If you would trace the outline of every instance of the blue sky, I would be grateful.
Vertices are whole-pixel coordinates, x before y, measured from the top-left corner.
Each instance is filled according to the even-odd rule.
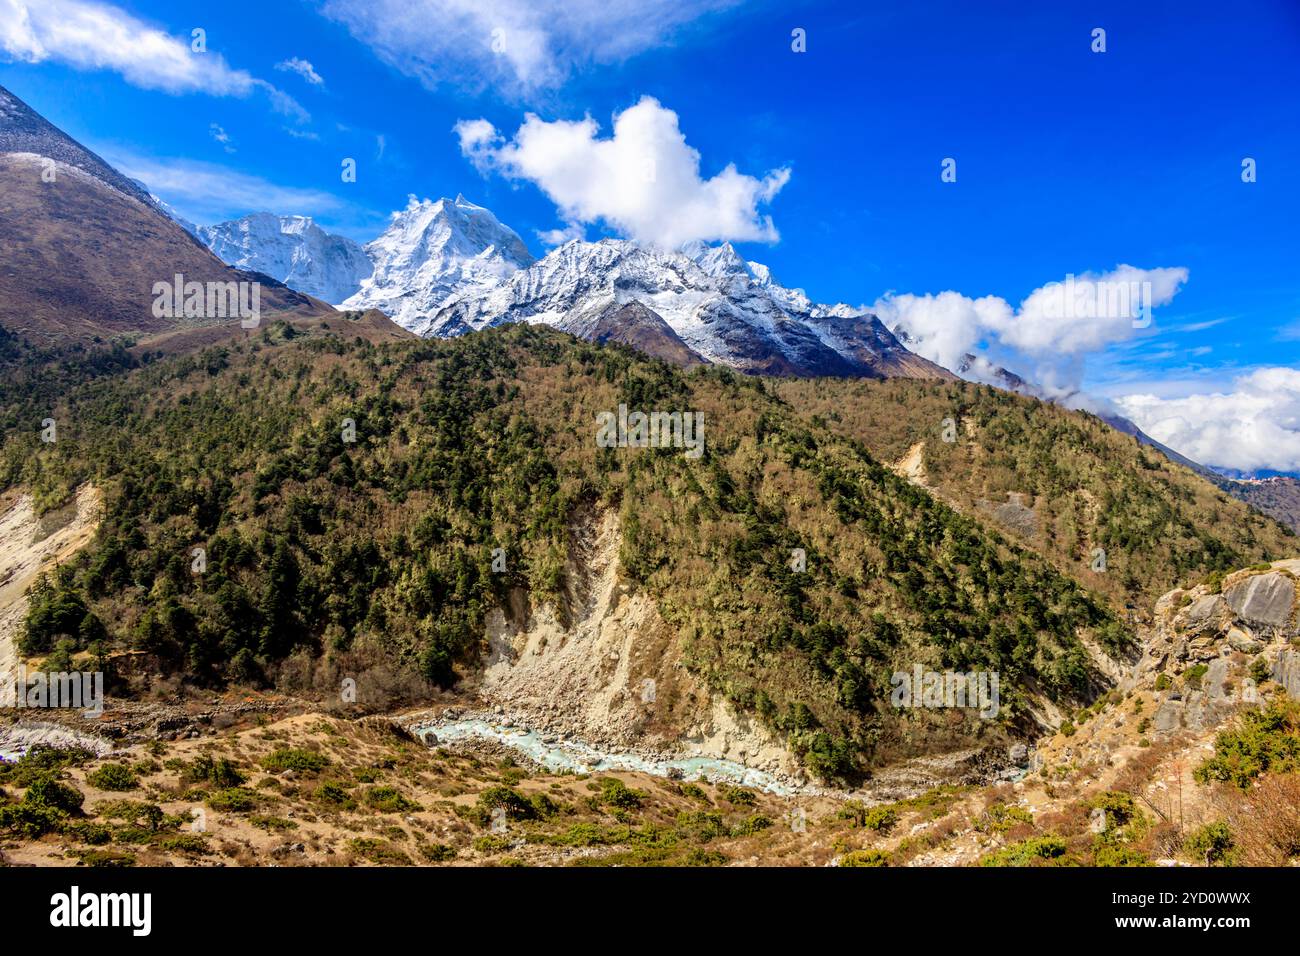
[[[959,293],[966,302],[993,295],[1016,309],[1034,290],[1072,274],[1106,273],[1120,265],[1187,272],[1148,330],[1118,332],[1057,355],[1040,344],[1027,352],[991,326],[971,329],[989,355],[1033,376],[1050,366],[1094,395],[1115,399],[1147,429],[1203,460],[1240,468],[1300,469],[1300,376],[1259,377],[1261,370],[1293,370],[1300,355],[1300,242],[1296,237],[1300,197],[1300,5],[1291,0],[1203,2],[773,3],[720,0],[532,0],[345,0],[199,3],[182,0],[0,0],[0,81],[72,135],[147,182],[186,216],[205,223],[259,209],[315,215],[322,225],[365,242],[410,195],[434,198],[458,193],[489,207],[541,255],[541,233],[573,225],[573,208],[560,211],[545,176],[467,158],[453,129],[459,121],[486,119],[506,145],[531,111],[543,122],[594,118],[607,138],[613,117],[649,95],[674,116],[707,181],[730,164],[756,184],[777,170],[789,177],[758,206],[780,239],[736,246],[817,300],[872,304],[893,293]],[[133,30],[156,28],[186,47],[196,26],[207,32],[203,71],[131,50]],[[20,31],[14,12],[52,7],[98,18],[94,38]],[[588,239],[629,230],[600,217],[599,200],[581,229]],[[1226,415],[1221,437],[1194,434],[1198,415]],[[940,162],[957,160],[957,182],[940,182]],[[277,64],[308,61],[320,82]],[[345,156],[357,160],[355,184],[339,177]],[[1257,182],[1241,182],[1244,157],[1257,161]],[[1285,435],[1248,430],[1261,414]],[[791,50],[794,28],[806,30],[806,53]],[[1096,27],[1106,29],[1106,52],[1091,51]],[[490,48],[499,22],[507,52]]]

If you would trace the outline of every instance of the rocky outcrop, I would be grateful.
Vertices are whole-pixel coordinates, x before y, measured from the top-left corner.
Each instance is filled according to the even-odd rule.
[[[1292,623],[1296,592],[1294,579],[1288,574],[1280,571],[1271,571],[1265,573],[1255,574],[1237,581],[1224,589],[1224,599],[1233,612],[1244,621],[1255,626],[1277,629],[1287,629]]]

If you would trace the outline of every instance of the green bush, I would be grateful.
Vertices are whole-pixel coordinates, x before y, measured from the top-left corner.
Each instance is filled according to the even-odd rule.
[[[774,822],[764,814],[753,814],[734,826],[732,832],[733,836],[748,836],[758,833],[771,827]]]
[[[315,800],[326,805],[340,809],[355,809],[356,803],[347,790],[335,782],[325,782],[320,785],[313,794]]]
[[[1300,771],[1300,702],[1289,700],[1274,701],[1265,711],[1245,710],[1234,726],[1218,734],[1215,743],[1215,756],[1202,763],[1194,772],[1196,782],[1223,781],[1246,790],[1255,778],[1266,772],[1284,773]]]
[[[192,760],[181,773],[182,782],[199,785],[206,785],[220,789],[236,788],[245,782],[245,778],[232,761],[226,758],[215,758],[206,754],[201,754]]]
[[[252,791],[242,787],[233,787],[216,791],[208,795],[205,802],[214,810],[237,813],[249,812],[258,806],[258,796]]]
[[[1030,838],[1003,848],[983,858],[980,862],[980,866],[999,867],[1055,866],[1067,863],[1065,840],[1057,836],[1050,835]]]
[[[52,775],[45,775],[32,781],[23,797],[23,804],[49,807],[65,814],[78,813],[84,802],[84,796],[74,787],[58,780]]]
[[[889,863],[889,853],[876,849],[866,849],[846,853],[840,859],[839,866],[844,867],[887,867]]]
[[[380,812],[398,812],[405,813],[416,812],[422,809],[419,804],[412,801],[403,796],[396,788],[388,785],[383,785],[369,788],[363,795],[365,803],[370,807]]]
[[[1231,829],[1226,822],[1214,822],[1202,826],[1193,831],[1186,839],[1184,849],[1191,856],[1208,865],[1221,866],[1228,866],[1233,864],[1235,857],[1235,839]]]
[[[291,748],[279,748],[262,760],[262,767],[273,773],[289,770],[308,773],[318,773],[330,765],[329,757],[311,750]]]
[[[134,771],[128,765],[120,763],[107,763],[87,774],[87,782],[98,789],[102,790],[119,792],[132,790],[138,788],[138,780]]]

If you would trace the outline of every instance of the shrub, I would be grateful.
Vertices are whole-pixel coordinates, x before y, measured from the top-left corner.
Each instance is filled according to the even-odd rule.
[[[1093,864],[1098,867],[1147,867],[1155,865],[1146,855],[1129,846],[1098,840],[1095,847]]]
[[[883,851],[875,849],[866,849],[846,853],[840,859],[839,866],[844,867],[888,867],[889,854]]]
[[[273,773],[289,770],[308,773],[318,773],[330,765],[330,759],[324,755],[310,750],[294,748],[279,748],[262,760],[262,767]]]
[[[256,794],[252,791],[242,787],[233,787],[216,791],[208,795],[205,802],[214,810],[237,813],[252,811],[259,803]]]
[[[596,781],[600,789],[599,801],[608,806],[626,810],[639,808],[643,802],[645,794],[641,791],[629,788],[621,779],[606,777]]]
[[[453,848],[444,844],[423,844],[419,846],[419,851],[422,857],[427,861],[435,863],[444,862],[453,859],[457,856],[457,851]]]
[[[342,786],[335,782],[327,782],[321,784],[313,794],[315,800],[326,805],[342,809],[354,809],[357,803]]]
[[[1030,812],[1020,807],[998,803],[990,807],[980,819],[976,821],[975,827],[979,832],[994,833],[1005,833],[1017,825],[1033,823],[1033,817]]]
[[[0,807],[0,827],[13,832],[24,838],[35,839],[47,833],[57,830],[67,815],[52,807],[36,804],[19,803]]]
[[[1033,837],[1005,847],[987,856],[980,861],[980,866],[997,867],[1051,866],[1066,864],[1066,842],[1061,838],[1054,835]]]
[[[1215,754],[1194,771],[1194,778],[1201,783],[1218,780],[1246,789],[1255,778],[1264,772],[1285,773],[1300,770],[1300,702],[1284,700],[1274,702],[1264,711],[1244,711],[1237,725],[1218,734],[1215,744]]]
[[[754,814],[744,819],[734,827],[732,833],[736,836],[746,836],[753,835],[771,827],[774,822],[764,814]]]
[[[138,788],[138,780],[134,771],[128,765],[120,763],[107,763],[91,772],[87,776],[87,782],[98,789],[102,790],[120,792]]]
[[[1235,840],[1231,829],[1226,822],[1214,822],[1202,826],[1190,833],[1183,847],[1187,853],[1208,865],[1233,865],[1235,854]]]
[[[25,805],[48,807],[64,814],[78,813],[84,802],[84,796],[75,788],[56,779],[51,775],[45,775],[31,782],[22,801]]]
[[[204,784],[220,789],[236,788],[244,782],[245,778],[238,770],[233,762],[226,758],[214,758],[206,754],[200,754],[182,771],[181,778],[183,782],[193,784]]]
[[[756,796],[754,792],[748,789],[738,786],[725,786],[722,791],[722,796],[731,803],[737,806],[753,806],[756,802]]]
[[[196,834],[188,833],[169,837],[160,841],[156,846],[165,851],[183,853],[193,855],[210,855],[212,851],[204,838]]]
[[[402,851],[383,840],[372,838],[360,838],[349,841],[348,846],[352,852],[366,861],[380,865],[410,865],[410,859]]]
[[[1172,680],[1168,674],[1162,672],[1157,677],[1154,686],[1156,690],[1161,691],[1167,690],[1172,685]]]
[[[406,798],[394,787],[386,785],[369,788],[364,794],[364,800],[367,805],[380,812],[415,812],[421,809],[420,805]]]
[[[1095,797],[1087,803],[1088,808],[1095,811],[1099,809],[1105,812],[1108,830],[1121,828],[1127,825],[1140,815],[1133,797],[1130,793],[1118,791],[1107,791]]]
[[[1208,672],[1208,665],[1199,663],[1188,668],[1182,675],[1186,686],[1192,689],[1200,689],[1204,675]]]
[[[93,810],[95,814],[109,820],[118,820],[133,826],[142,826],[151,831],[157,831],[165,821],[165,815],[161,807],[154,804],[124,800],[115,800],[98,803]]]

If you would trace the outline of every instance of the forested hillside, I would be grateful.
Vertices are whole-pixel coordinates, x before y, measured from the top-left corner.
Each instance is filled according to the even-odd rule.
[[[1210,573],[1292,555],[1300,545],[1291,531],[1182,466],[1091,416],[986,386],[939,382],[821,380],[814,382],[783,381],[777,390],[795,412],[857,442],[882,461],[898,462],[921,442],[921,481],[957,507],[1046,555],[1061,570],[1092,589],[1108,596],[1117,609],[1128,603],[1144,614],[1156,597],[1173,587],[1195,583]],[[1096,551],[1104,551],[1104,567]]]
[[[838,422],[774,383],[712,367],[685,371],[623,349],[586,344],[553,330],[518,325],[452,340],[381,343],[279,323],[242,342],[148,361],[122,349],[72,354],[35,353],[10,340],[7,364],[26,384],[1,392],[6,439],[0,458],[0,484],[30,489],[43,507],[55,507],[87,480],[102,488],[106,514],[95,541],[34,596],[21,650],[32,656],[94,649],[111,660],[124,652],[197,685],[272,684],[381,666],[444,687],[476,668],[483,649],[483,616],[519,588],[535,602],[563,600],[570,521],[583,506],[613,507],[621,514],[623,575],[652,595],[681,638],[686,664],[713,688],[782,733],[819,775],[852,775],[882,757],[923,749],[917,741],[971,742],[1025,721],[1031,694],[1063,703],[1089,701],[1103,685],[1083,642],[1121,652],[1131,639],[1115,611],[1033,552],[887,469],[851,431],[878,419],[900,421],[927,402],[977,423],[971,441],[937,448],[925,463],[935,477],[961,472],[964,454],[1007,462],[977,492],[988,496],[1034,472],[1038,494],[1124,466],[1101,431],[1053,471],[1039,461],[1065,438],[1105,427],[1054,409],[1058,438],[1038,435],[1030,406],[970,387],[882,382],[838,403]],[[1162,573],[1209,570],[1282,540],[1274,525],[1238,519],[1231,538],[1215,537],[1237,503],[1225,504],[1222,522],[1200,525],[1182,486],[1139,478],[1097,502],[1103,516],[1139,499],[1161,520],[1182,520],[1204,553]],[[888,706],[889,673],[914,664],[1001,674],[1001,719],[895,711]],[[706,453],[695,461],[676,448],[597,448],[596,415],[622,403],[632,409],[703,413]],[[1166,553],[1119,518],[1099,518],[1113,548],[1156,558]],[[887,459],[911,437],[898,427],[878,454]],[[39,439],[46,417],[59,423],[56,443]],[[791,570],[795,548],[806,553],[806,571]],[[506,571],[491,569],[496,548],[504,549]]]

